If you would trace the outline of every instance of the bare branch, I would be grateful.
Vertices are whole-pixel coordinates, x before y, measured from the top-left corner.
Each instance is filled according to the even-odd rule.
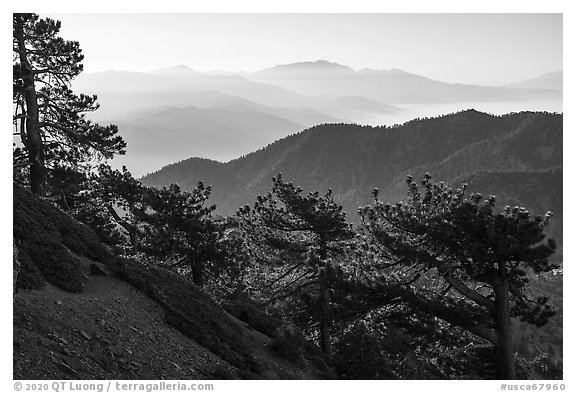
[[[477,304],[486,308],[491,312],[494,313],[496,309],[495,304],[493,301],[483,296],[479,293],[471,289],[461,281],[457,279],[448,273],[442,275],[446,281],[455,289],[460,293],[466,297],[473,301]]]

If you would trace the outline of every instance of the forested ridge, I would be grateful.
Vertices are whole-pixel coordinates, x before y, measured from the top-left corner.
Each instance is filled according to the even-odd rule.
[[[167,166],[140,179],[146,185],[165,186],[175,182],[185,189],[193,189],[199,179],[212,186],[211,200],[217,205],[216,214],[229,215],[245,204],[251,203],[255,195],[266,192],[271,178],[280,172],[296,184],[307,190],[333,190],[335,198],[348,213],[347,220],[358,223],[357,207],[371,202],[370,190],[378,186],[382,200],[393,203],[406,196],[404,177],[409,174],[417,178],[429,171],[437,179],[456,185],[468,181],[472,190],[483,193],[496,193],[501,206],[519,204],[539,213],[550,209],[556,213],[555,220],[547,230],[558,241],[560,251],[562,247],[562,114],[522,112],[499,117],[471,110],[428,119],[418,119],[393,127],[375,127],[350,124],[322,124],[278,141],[260,150],[227,163],[221,163],[207,159],[193,158]]]
[[[258,151],[226,163],[194,158],[168,166],[139,180],[133,177],[128,168],[114,169],[105,160],[125,153],[126,145],[116,125],[101,126],[88,120],[85,114],[98,109],[97,96],[75,95],[69,84],[82,70],[79,43],[58,38],[59,22],[29,14],[14,14],[14,133],[21,141],[14,149],[14,242],[15,292],[54,287],[68,293],[83,293],[98,273],[124,281],[162,308],[165,322],[221,360],[224,364],[202,375],[217,378],[432,379],[562,379],[562,114],[526,112],[497,116],[470,110],[388,127],[374,127],[351,124],[322,124],[284,138]],[[95,358],[104,374],[79,373],[71,362],[58,368],[79,377],[135,377],[131,363],[119,367],[108,342]],[[17,328],[33,331],[25,303],[18,303]],[[28,361],[24,350],[14,347],[21,365]]]
[[[415,120],[395,127],[375,127],[350,124],[322,124],[285,138],[251,154],[223,164],[205,159],[193,158],[167,166],[142,178],[143,183],[162,187],[174,181],[185,188],[193,188],[199,178],[213,186],[215,203],[222,214],[229,214],[253,198],[252,194],[264,192],[271,177],[280,172],[307,189],[324,189],[331,187],[339,199],[352,213],[359,206],[370,201],[370,188],[380,187],[383,198],[393,201],[404,197],[403,180],[406,174],[422,176],[427,170],[446,181],[458,181],[465,177],[481,172],[531,172],[562,165],[562,115],[543,113],[518,113],[501,116],[495,116],[471,110],[435,118]]]

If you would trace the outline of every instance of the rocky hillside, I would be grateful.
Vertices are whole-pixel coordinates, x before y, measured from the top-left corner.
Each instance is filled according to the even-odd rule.
[[[14,297],[13,379],[296,379],[331,377],[331,370],[324,364],[324,368],[299,366],[278,355],[274,349],[276,340],[232,316],[206,294],[185,278],[162,268],[139,261],[118,258],[101,245],[92,231],[49,204],[34,197],[27,190],[14,185],[14,235],[20,269],[17,280],[18,290]]]

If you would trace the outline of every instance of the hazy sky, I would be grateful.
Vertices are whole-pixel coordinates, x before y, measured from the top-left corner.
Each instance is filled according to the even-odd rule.
[[[61,35],[65,38],[79,41],[86,57],[84,63],[87,72],[115,69],[142,71],[183,64],[198,70],[220,69],[253,71],[279,64],[322,59],[348,65],[355,69],[368,68],[385,69],[396,68],[442,81],[479,84],[504,84],[538,76],[544,73],[562,69],[562,14],[42,14],[62,21]]]

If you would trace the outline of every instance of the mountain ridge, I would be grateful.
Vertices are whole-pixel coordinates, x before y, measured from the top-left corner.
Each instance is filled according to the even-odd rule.
[[[530,79],[516,82],[510,83],[506,85],[508,87],[542,89],[563,90],[563,71],[561,70],[559,71],[549,72]]]
[[[270,179],[279,172],[307,190],[332,188],[337,199],[353,214],[357,207],[370,202],[370,192],[373,187],[381,187],[383,198],[387,196],[393,201],[400,196],[404,176],[410,173],[416,175],[428,167],[437,180],[456,180],[472,173],[508,170],[524,171],[558,166],[562,164],[562,115],[547,113],[515,113],[499,117],[472,110],[429,119],[418,119],[393,127],[376,127],[339,123],[319,125],[279,140],[263,148],[223,164],[189,159],[149,174],[141,179],[146,184],[156,186],[169,185],[162,177],[169,172],[171,181],[175,181],[185,188],[193,188],[199,179],[214,185],[213,200],[220,214],[231,214],[242,205],[252,202],[270,187]],[[549,150],[539,152],[543,147],[542,139],[549,138]],[[203,179],[195,175],[196,166],[202,169]],[[524,150],[532,152],[525,156]],[[543,128],[549,122],[549,128]],[[492,156],[486,154],[492,150]]]
[[[281,64],[268,68],[257,71],[251,74],[263,73],[302,72],[300,71],[313,72],[356,72],[351,67],[334,62],[332,62],[325,60],[318,60],[314,61],[304,61],[285,64]]]
[[[177,149],[189,148],[188,156],[201,155],[225,161],[301,129],[322,123],[347,122],[376,125],[400,123],[412,118],[462,110],[468,107],[475,107],[491,113],[507,113],[516,109],[561,110],[562,92],[558,90],[484,86],[445,83],[397,69],[385,70],[364,69],[356,71],[347,66],[323,60],[285,65],[282,72],[237,73],[228,75],[198,72],[185,65],[148,73],[120,71],[111,71],[81,75],[72,83],[75,90],[98,95],[101,106],[97,112],[89,114],[90,120],[122,125],[124,132],[134,136],[143,123],[147,125],[148,112],[159,112],[158,108],[195,106],[204,109],[234,109],[237,113],[221,112],[216,117],[242,126],[238,134],[243,133],[253,142],[220,140],[216,131],[213,138],[202,130],[205,119],[183,123],[166,116],[161,125],[142,134],[143,139],[155,134],[149,143],[154,146],[161,146],[184,135],[183,143],[178,143]],[[137,177],[172,161],[186,158],[183,154],[173,157],[167,156],[150,161],[141,159],[151,154],[136,140],[129,141],[127,154],[111,163],[115,166],[127,165]],[[276,117],[275,123],[293,123],[302,127],[277,127],[272,124],[265,130],[252,124],[269,124],[262,119],[267,115]],[[235,121],[239,111],[245,113],[243,121]],[[195,143],[194,132],[202,139],[200,144]],[[251,138],[257,130],[259,135],[256,142]],[[178,130],[183,135],[171,134],[171,130]],[[236,108],[222,108],[231,104]]]

